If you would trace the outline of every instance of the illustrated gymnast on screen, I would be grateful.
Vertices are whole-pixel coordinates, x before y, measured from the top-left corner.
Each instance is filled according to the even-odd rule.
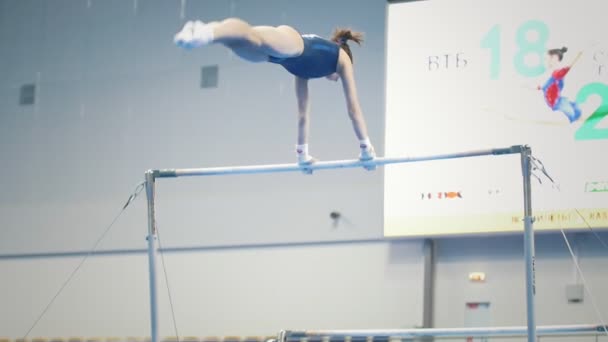
[[[358,100],[353,69],[353,57],[347,41],[352,40],[358,44],[362,43],[362,34],[346,29],[337,29],[330,40],[311,34],[302,35],[292,27],[283,25],[278,27],[266,26],[252,26],[241,19],[231,18],[218,22],[204,23],[200,21],[190,21],[185,24],[182,30],[175,35],[174,42],[183,49],[190,49],[215,43],[219,43],[231,49],[236,55],[250,62],[268,62],[281,65],[289,72],[295,76],[295,87],[298,109],[298,132],[296,150],[298,162],[303,167],[316,161],[308,152],[309,108],[308,80],[322,77],[334,81],[341,79],[346,100],[347,108],[356,135],[359,140],[360,153],[358,158],[362,161],[369,161],[375,158],[375,152],[368,135],[365,121]]]
[[[565,53],[569,50],[565,47],[558,49],[552,49],[547,51],[547,65],[551,71],[551,75],[550,77],[543,86],[538,86],[538,89],[543,91],[545,101],[552,110],[562,112],[568,119],[572,123],[578,120],[581,116],[581,110],[579,106],[575,101],[571,101],[567,98],[561,95],[564,84],[565,77],[578,60],[582,54],[582,52],[580,52],[569,66],[561,67],[561,63]]]

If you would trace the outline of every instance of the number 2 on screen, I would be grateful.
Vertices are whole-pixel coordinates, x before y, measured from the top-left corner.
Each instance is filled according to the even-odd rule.
[[[584,122],[582,127],[575,132],[575,140],[585,140],[608,139],[608,128],[596,128],[599,123],[608,115],[608,85],[601,83],[590,83],[582,88],[577,95],[576,102],[579,104],[583,103],[592,95],[599,95],[602,101],[598,109]]]

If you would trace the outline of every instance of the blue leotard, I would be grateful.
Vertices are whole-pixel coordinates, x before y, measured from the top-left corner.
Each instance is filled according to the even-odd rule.
[[[322,38],[316,35],[310,34],[302,35],[304,47],[302,54],[296,57],[283,58],[269,57],[269,62],[279,64],[292,74],[305,79],[316,78],[327,76],[336,72],[337,68],[339,52],[340,47],[336,43]]]

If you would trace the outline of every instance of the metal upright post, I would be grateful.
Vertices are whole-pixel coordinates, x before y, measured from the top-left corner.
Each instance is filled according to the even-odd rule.
[[[537,342],[535,317],[535,250],[533,224],[534,220],[532,210],[531,187],[531,148],[527,146],[523,146],[521,152],[521,161],[523,177],[524,205],[524,250],[526,277],[526,292],[527,314],[527,320],[528,342]]]
[[[429,238],[424,240],[423,251],[424,268],[423,283],[423,303],[422,322],[423,328],[433,328],[434,324],[434,316],[435,278],[435,253],[436,245],[435,240]],[[421,338],[421,341],[430,342],[434,341],[434,337]]]
[[[156,259],[158,248],[155,214],[155,173],[152,171],[147,171],[145,174],[148,211],[148,234],[147,238],[148,246],[149,272],[150,300],[150,311],[151,315],[150,319],[151,329],[151,342],[159,342],[158,329],[158,302],[156,268]]]

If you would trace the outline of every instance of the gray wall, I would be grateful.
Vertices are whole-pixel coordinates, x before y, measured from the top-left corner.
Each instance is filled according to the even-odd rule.
[[[437,246],[437,260],[434,314],[436,327],[456,327],[465,326],[465,303],[490,302],[489,326],[524,326],[526,322],[525,289],[525,280],[523,256],[523,238],[519,236],[503,236],[488,238],[469,238],[439,239]],[[538,325],[560,325],[594,323],[600,321],[587,292],[582,303],[569,303],[566,298],[566,285],[582,283],[582,279],[577,275],[572,259],[561,235],[541,233],[536,235],[536,316]],[[605,290],[608,285],[608,251],[591,233],[567,234],[599,310],[605,317],[608,306],[608,296]],[[542,341],[608,341],[608,336],[602,335],[597,339],[593,337],[543,337]],[[480,271],[487,273],[486,283],[473,283],[468,281],[468,273]],[[526,339],[496,338],[491,341],[526,341]],[[601,239],[606,241],[608,234],[602,234]]]
[[[132,1],[114,0],[34,1],[0,0],[0,275],[0,335],[20,337],[118,211],[147,168],[238,165],[284,162],[294,160],[295,108],[291,77],[276,65],[244,63],[219,45],[186,53],[173,46],[170,39],[182,23],[180,1]],[[400,328],[422,324],[422,245],[420,241],[382,241],[382,171],[347,170],[319,173],[309,178],[300,174],[198,179],[161,180],[158,189],[158,218],[164,246],[174,250],[164,255],[181,335],[271,334],[282,328]],[[145,249],[145,203],[141,198],[126,211],[99,248],[108,253],[90,258],[31,335],[35,336],[139,336],[148,334],[148,297]],[[380,154],[383,149],[385,2],[378,0],[345,1],[211,0],[185,2],[185,17],[208,20],[237,15],[255,24],[290,24],[305,32],[328,35],[335,26],[351,26],[366,33],[364,48],[354,47],[359,92],[372,137]],[[435,314],[436,326],[463,326],[465,301],[486,300],[492,302],[492,323],[498,325],[524,323],[522,237],[439,239]],[[576,305],[565,304],[564,286],[574,281],[572,264],[558,235],[538,236],[539,324],[596,321],[589,301]],[[324,160],[354,157],[358,150],[344,107],[340,86],[324,80],[313,81],[312,154]],[[585,234],[576,238],[582,264],[602,308],[607,306],[606,250]],[[220,66],[220,86],[216,89],[199,89],[200,66],[215,64]],[[25,83],[36,83],[38,91],[35,106],[18,106],[19,87]],[[161,278],[161,335],[172,334],[170,311]],[[470,271],[487,271],[488,282],[482,285],[466,282]],[[335,228],[327,215],[337,209],[348,219]]]
[[[165,259],[179,332],[184,336],[227,335],[269,335],[289,327],[349,328],[356,327],[412,327],[421,321],[422,281],[421,246],[416,242],[369,242],[365,243],[242,249],[224,249],[165,254]],[[147,259],[145,254],[96,256],[86,264],[34,331],[32,336],[149,336],[149,313],[147,279]],[[4,309],[0,311],[0,334],[15,337],[23,336],[39,312],[79,261],[76,257],[52,259],[25,259],[0,261],[0,274],[11,275],[0,283],[0,300]],[[173,335],[173,329],[165,283],[160,265],[159,284],[161,336]]]

